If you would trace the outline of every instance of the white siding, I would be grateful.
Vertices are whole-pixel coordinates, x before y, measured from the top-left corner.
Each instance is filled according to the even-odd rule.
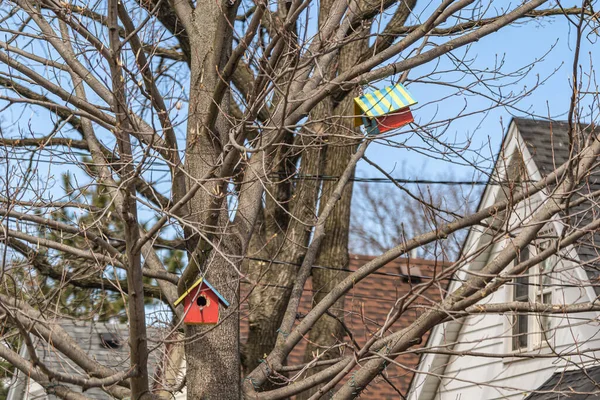
[[[536,351],[553,357],[530,359],[511,357],[475,357],[471,355],[451,356],[429,353],[422,358],[419,368],[423,373],[416,375],[410,395],[410,400],[522,399],[548,379],[557,370],[576,364],[580,367],[593,362],[598,354],[586,354],[586,349],[600,348],[600,323],[596,321],[598,312],[565,316],[558,314],[552,317],[551,324],[554,330],[551,340],[551,349],[547,346],[537,348],[530,346],[529,352]],[[447,349],[459,352],[476,352],[497,355],[510,355],[511,317],[510,315],[473,315],[463,320],[453,321],[433,329],[428,345],[431,349]],[[552,303],[570,305],[593,300],[597,296],[588,284],[587,274],[578,264],[578,255],[571,249],[565,249],[566,257],[558,265],[559,276],[555,276]],[[483,249],[482,253],[456,273],[449,290],[454,291],[459,287],[461,282],[469,277],[468,271],[476,272],[493,260],[500,250],[511,242],[509,238],[503,243],[496,243],[492,249],[487,248],[490,238],[484,234],[481,227],[472,227],[469,232],[463,250],[464,254],[475,254],[478,249]],[[522,145],[516,125],[512,124],[508,132],[503,151],[496,163],[494,173],[501,181],[517,149],[521,150],[530,179],[536,180],[541,178],[526,146]],[[541,191],[529,201],[521,203],[510,212],[509,226],[524,226],[547,196]],[[487,207],[505,197],[499,186],[489,185],[485,190],[479,209]],[[501,289],[480,303],[501,303],[512,300],[512,286]],[[544,226],[560,234],[562,228],[560,220]],[[561,354],[560,358],[552,356],[554,351]],[[460,329],[459,333],[452,333],[456,329]],[[536,320],[532,316],[530,323]],[[569,357],[566,353],[575,353]]]
[[[437,393],[436,399],[472,399],[523,398],[532,390],[538,387],[558,369],[565,365],[567,361],[554,358],[541,358],[533,359],[478,357],[465,355],[450,357]],[[474,315],[465,319],[453,350],[460,352],[476,352],[498,354],[505,354],[510,351],[509,344],[511,332],[508,316],[498,315]],[[552,317],[552,325],[554,329],[553,350],[558,353],[577,352],[600,347],[600,323],[596,322],[597,313],[587,313],[567,316],[559,314]],[[553,303],[572,304],[590,300],[586,290],[578,287],[554,288],[553,295]],[[570,263],[563,265],[567,268],[561,275],[563,282],[581,282],[581,268]],[[512,300],[508,296],[510,291],[501,289],[480,303],[499,303]],[[578,364],[591,361],[594,354],[576,355],[567,358]],[[551,349],[545,346],[537,350],[533,348],[529,350],[549,354]],[[496,253],[499,249],[494,249],[491,253]]]

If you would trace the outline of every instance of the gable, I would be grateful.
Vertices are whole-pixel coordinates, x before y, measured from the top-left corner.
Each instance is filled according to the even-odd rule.
[[[518,133],[515,126],[511,124],[509,131],[503,141],[491,175],[478,205],[477,211],[493,205],[496,201],[507,197],[507,188],[495,183],[506,182],[509,171],[514,170],[517,165],[520,169],[524,163],[517,140]],[[426,353],[421,358],[418,370],[429,372],[416,375],[411,383],[410,400],[433,399],[440,383],[439,375],[443,374],[450,358],[449,354],[441,354]],[[476,271],[482,268],[488,261],[492,253],[492,246],[488,246],[493,238],[489,230],[480,226],[474,226],[469,229],[459,256],[476,253],[478,249],[485,249],[465,266],[471,271]],[[442,346],[446,343],[454,343],[458,337],[462,327],[463,320],[457,319],[434,327],[425,347]],[[467,272],[463,269],[458,271],[452,279],[448,289],[448,293],[455,291],[467,276]],[[507,216],[504,212],[495,220],[489,218],[486,222],[492,226],[502,224]],[[519,160],[512,160],[516,156]]]
[[[539,180],[569,159],[568,125],[559,123],[539,122],[515,119],[510,126],[497,158],[493,173],[481,199],[478,210],[491,206],[497,201],[505,199],[523,183]],[[447,368],[452,357],[442,354],[426,354],[421,360],[418,370],[426,372],[416,376],[411,386],[410,400],[432,400],[437,394],[440,383],[439,375],[457,374],[459,370]],[[503,325],[496,322],[495,328],[487,320],[486,325],[473,320],[466,323],[464,319],[453,321],[434,327],[427,346],[435,348],[447,346],[454,350],[454,343],[462,343],[466,333],[473,334],[478,340],[492,332],[492,337],[502,336]],[[465,269],[472,271],[478,271],[489,261],[495,250],[488,246],[492,238],[488,228],[473,227],[469,231],[463,247],[462,254],[473,254],[479,249],[485,250],[468,262],[463,269],[456,274],[448,292],[456,290],[467,276]],[[583,242],[571,249],[565,249],[565,253],[574,254],[574,266],[583,261],[583,268],[572,268],[572,274],[582,281],[594,281],[599,275],[597,265],[598,254],[593,247]],[[515,370],[497,366],[493,373],[490,366],[480,367],[485,369],[479,372],[467,369],[474,366],[463,360],[459,364],[466,370],[461,370],[460,376],[486,382],[479,378],[489,373],[488,380],[511,378],[500,374]],[[492,226],[507,223],[507,218],[516,218],[520,208],[537,204],[547,198],[547,191],[541,191],[528,200],[520,203],[508,214],[500,215],[494,220],[485,221]],[[570,209],[568,215],[580,224],[587,224],[594,216],[594,209],[584,206]],[[600,180],[595,180],[592,176],[578,188],[584,195],[600,189]],[[542,229],[541,233],[555,236],[562,231],[558,219],[550,222],[547,227]],[[535,367],[529,364],[530,373],[546,368],[544,375],[539,375],[535,379],[551,374],[557,366],[540,363]],[[501,342],[496,341],[494,345],[485,351],[500,353],[504,352]],[[581,289],[583,298],[595,298],[593,291],[586,287]],[[446,380],[451,384],[460,381],[458,378]],[[524,378],[531,380],[527,383],[542,383],[530,378]],[[461,346],[460,350],[470,350]],[[577,295],[571,301],[577,301]],[[592,237],[593,242],[599,238]]]
[[[207,288],[214,293],[214,294],[223,306],[227,308],[231,305],[230,304],[204,277],[200,277],[197,281],[186,290],[173,304],[175,307],[182,303],[187,297],[193,293],[197,293],[196,287],[203,286]]]
[[[573,138],[573,145],[570,149],[569,124],[565,122],[549,121],[537,121],[519,118],[515,118],[514,120],[524,144],[539,173],[538,179],[551,173],[558,167],[568,161],[583,145],[591,131],[585,126],[580,126],[581,135]],[[600,233],[594,233],[579,240],[573,247],[578,258],[596,295],[600,295],[600,268],[599,253],[596,245],[600,243]],[[563,219],[568,219],[571,226],[583,226],[588,224],[599,217],[599,209],[588,202],[570,208],[559,216]],[[600,191],[600,167],[597,167],[575,190],[576,194],[571,198],[576,199],[582,196],[589,196]],[[598,201],[598,195],[594,195],[595,201]]]

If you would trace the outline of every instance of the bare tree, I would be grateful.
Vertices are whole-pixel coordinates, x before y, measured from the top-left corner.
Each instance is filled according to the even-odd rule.
[[[184,330],[186,379],[160,392],[186,389],[189,398],[284,398],[294,395],[317,398],[332,390],[360,364],[350,380],[335,389],[334,399],[355,398],[394,356],[412,347],[426,331],[448,319],[448,312],[466,313],[493,280],[539,232],[541,224],[563,209],[574,187],[585,178],[600,150],[600,143],[593,134],[571,160],[543,179],[476,213],[440,212],[437,202],[421,199],[436,226],[403,239],[355,272],[340,274],[347,267],[352,185],[355,167],[373,141],[395,142],[398,131],[369,137],[353,125],[353,98],[362,86],[393,79],[409,84],[428,77],[409,78],[410,70],[450,56],[465,81],[447,81],[456,96],[466,92],[492,100],[494,105],[463,109],[452,121],[496,106],[514,107],[532,88],[508,95],[487,89],[526,77],[528,70],[504,71],[501,64],[482,72],[468,67],[468,46],[513,24],[547,18],[575,18],[592,26],[596,20],[590,2],[570,9],[542,0],[528,0],[497,9],[489,2],[463,0],[421,5],[418,1],[290,0],[269,3],[263,0],[57,2],[53,0],[13,0],[0,5],[2,103],[4,108],[2,221],[3,261],[0,301],[4,346],[0,346],[0,356],[59,398],[86,399],[76,388],[101,388],[115,398],[145,399],[158,397],[149,373],[150,355],[159,347],[149,340],[147,324],[157,322],[165,329],[164,342],[170,345],[176,332]],[[431,282],[418,285],[390,311],[388,322],[360,349],[348,340],[340,308],[345,293],[390,260],[472,226],[495,226],[489,221],[551,184],[555,185],[549,208],[538,211],[496,261],[440,305],[429,308],[413,325],[393,333],[387,329],[419,298],[420,291]],[[130,367],[119,371],[100,364],[85,352],[61,326],[61,318],[97,319],[109,293],[122,297],[129,329]],[[202,275],[232,304],[217,326],[183,326],[183,309],[173,304]],[[441,116],[404,129],[436,143],[437,148],[465,160],[463,145],[439,139],[452,120]],[[83,372],[70,374],[52,369],[36,356],[34,341],[53,346]],[[286,376],[286,356],[308,335],[311,343],[306,354],[305,375]],[[308,277],[318,290],[311,312],[298,322],[297,309]],[[239,337],[240,304],[249,306],[249,339],[241,350]],[[84,290],[98,297],[74,313],[76,298],[68,290]],[[168,317],[149,322],[148,299],[169,309]],[[439,273],[445,279],[469,256],[464,254],[453,268]],[[56,176],[69,172],[68,186],[60,188]],[[556,248],[578,236],[576,232],[558,240]],[[570,118],[577,121],[577,92]],[[340,357],[328,349],[347,348]],[[240,295],[240,284],[247,285],[247,297]],[[442,69],[427,76],[445,75]]]

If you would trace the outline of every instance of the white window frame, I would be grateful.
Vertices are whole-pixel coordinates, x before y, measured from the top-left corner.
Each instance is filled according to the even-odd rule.
[[[518,322],[517,317],[518,313],[510,312],[505,320],[505,330],[506,334],[505,347],[508,353],[515,353],[533,351],[546,347],[553,336],[553,329],[552,318],[544,314],[528,313],[527,318],[527,333],[526,338],[527,342],[526,346],[521,347],[515,346],[515,334],[520,334],[514,330]],[[506,301],[510,302],[515,301],[520,301],[539,302],[539,300],[545,298],[546,302],[551,304],[555,296],[553,287],[548,285],[548,281],[552,280],[552,268],[555,257],[551,256],[545,260],[529,269],[528,274],[522,276],[528,279],[527,299],[523,295],[516,299],[516,279],[506,286]],[[538,252],[547,247],[546,242],[539,245],[533,245],[528,246],[529,258],[536,255]],[[525,259],[520,259],[517,263],[525,261]],[[542,326],[542,322],[546,324],[546,329]],[[544,277],[548,277],[545,282]]]
[[[535,283],[532,288],[533,294],[533,298],[536,303],[543,303],[552,304],[554,299],[554,287],[551,285],[555,256],[550,256],[535,266],[535,276],[534,274]],[[549,341],[553,338],[553,329],[552,319],[549,314],[531,314],[531,318],[534,320],[532,326],[536,328],[535,336],[533,334],[533,349],[538,349],[547,346]],[[539,251],[546,249],[550,245],[546,242],[539,245]]]
[[[514,312],[510,312],[508,320],[509,326],[508,344],[510,352],[521,352],[529,350],[531,343],[530,339],[531,325],[532,321],[528,314]],[[529,302],[531,299],[531,279],[530,274],[526,274],[514,279],[509,286],[511,289],[507,299],[509,302],[520,301],[525,301]],[[518,264],[530,258],[530,247],[526,247],[520,251],[517,259],[514,264]],[[517,292],[520,287],[519,280],[526,280],[526,286],[527,284],[525,295],[518,296]],[[523,321],[527,324],[525,332],[519,332],[519,321]],[[526,342],[524,346],[518,346],[519,339],[524,339]],[[526,259],[523,255],[527,255]]]

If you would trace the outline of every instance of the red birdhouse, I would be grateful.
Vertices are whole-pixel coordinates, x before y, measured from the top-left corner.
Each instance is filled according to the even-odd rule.
[[[184,323],[188,325],[217,324],[219,320],[220,307],[228,308],[230,304],[225,299],[209,282],[202,278],[200,278],[174,303],[174,307],[178,305],[182,302],[184,303]]]

